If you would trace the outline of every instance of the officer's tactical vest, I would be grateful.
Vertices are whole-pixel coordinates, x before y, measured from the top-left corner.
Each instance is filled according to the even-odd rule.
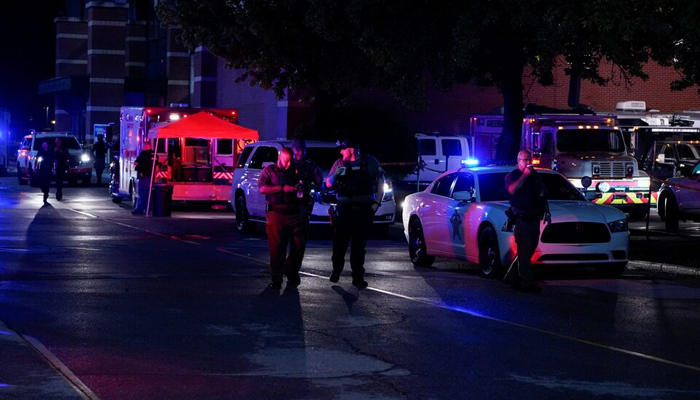
[[[366,157],[362,157],[361,163],[354,165],[350,162],[343,163],[346,168],[345,174],[337,177],[338,197],[351,197],[367,195],[374,195],[377,191],[377,179],[370,174],[369,171]]]

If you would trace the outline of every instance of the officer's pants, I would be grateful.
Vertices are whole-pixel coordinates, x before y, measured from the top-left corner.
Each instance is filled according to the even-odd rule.
[[[345,257],[349,244],[351,247],[350,262],[352,271],[352,276],[353,280],[361,280],[364,276],[365,270],[364,266],[365,256],[365,249],[368,235],[373,223],[374,215],[371,204],[340,204],[336,205],[337,215],[333,223],[335,233],[333,241],[333,249],[332,262],[334,272],[338,273],[343,272]]]
[[[148,203],[148,199],[151,181],[150,177],[147,177],[139,177],[137,183],[137,190],[138,196],[135,207],[135,211],[141,213],[145,213]]]
[[[303,250],[305,247],[308,224],[305,217],[301,213],[285,214],[269,210],[266,214],[266,231],[268,239],[270,258],[270,269],[272,282],[281,283],[285,274],[290,279],[297,278],[303,259]],[[286,252],[287,247],[290,248],[288,258]]]
[[[530,219],[524,219],[518,218],[515,224],[514,231],[514,236],[516,244],[518,260],[518,273],[522,281],[522,286],[528,286],[533,284],[533,279],[531,259],[539,243],[540,229],[540,220],[532,218]]]

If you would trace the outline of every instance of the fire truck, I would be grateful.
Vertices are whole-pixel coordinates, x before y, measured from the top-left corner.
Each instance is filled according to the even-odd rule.
[[[629,154],[621,131],[616,124],[615,115],[597,115],[591,111],[587,112],[572,111],[570,112],[559,111],[526,114],[523,120],[521,142],[521,148],[531,151],[533,164],[557,170],[565,176],[593,203],[611,205],[629,213],[632,218],[642,218],[647,215],[650,199],[650,178],[644,171],[640,171],[636,159]]]
[[[110,193],[114,202],[118,203],[125,199],[131,199],[135,205],[137,175],[134,164],[146,141],[150,141],[156,156],[153,178],[153,183],[166,183],[173,186],[172,201],[182,201],[229,202],[233,172],[238,156],[247,143],[258,140],[258,132],[238,126],[238,113],[236,109],[202,109],[173,106],[169,107],[122,107],[120,111],[120,135],[118,145],[118,156],[112,157]]]

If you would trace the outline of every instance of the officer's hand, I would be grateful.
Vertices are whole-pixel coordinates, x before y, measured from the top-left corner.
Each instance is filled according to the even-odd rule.
[[[373,203],[371,207],[373,211],[374,212],[376,213],[380,206],[380,204],[378,203]]]
[[[289,193],[296,192],[297,190],[295,186],[285,185],[283,185],[283,189],[284,193]]]
[[[528,176],[533,172],[534,168],[531,166],[527,166],[523,171],[523,175]]]
[[[544,219],[545,225],[551,224],[551,214],[549,213],[545,213],[544,215]]]

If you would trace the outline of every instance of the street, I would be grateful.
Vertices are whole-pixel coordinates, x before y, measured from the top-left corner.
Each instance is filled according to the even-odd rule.
[[[5,348],[0,366],[0,399],[349,399],[395,400],[402,399],[697,399],[700,392],[700,327],[700,280],[691,275],[699,269],[700,224],[682,223],[678,234],[667,234],[653,209],[647,234],[644,221],[631,222],[630,268],[620,279],[600,279],[592,269],[537,271],[543,290],[539,295],[518,292],[499,281],[480,278],[475,265],[439,259],[432,268],[416,268],[410,262],[400,222],[390,229],[389,238],[374,235],[367,246],[367,289],[359,290],[350,284],[349,262],[338,284],[330,284],[331,229],[314,227],[306,252],[300,288],[265,289],[269,280],[267,239],[261,226],[251,235],[237,233],[233,212],[190,207],[174,209],[172,217],[132,216],[129,202],[112,204],[105,187],[68,186],[60,203],[52,196],[44,207],[39,189],[18,185],[15,177],[0,178],[0,351]],[[669,266],[684,274],[658,273],[658,266]]]

